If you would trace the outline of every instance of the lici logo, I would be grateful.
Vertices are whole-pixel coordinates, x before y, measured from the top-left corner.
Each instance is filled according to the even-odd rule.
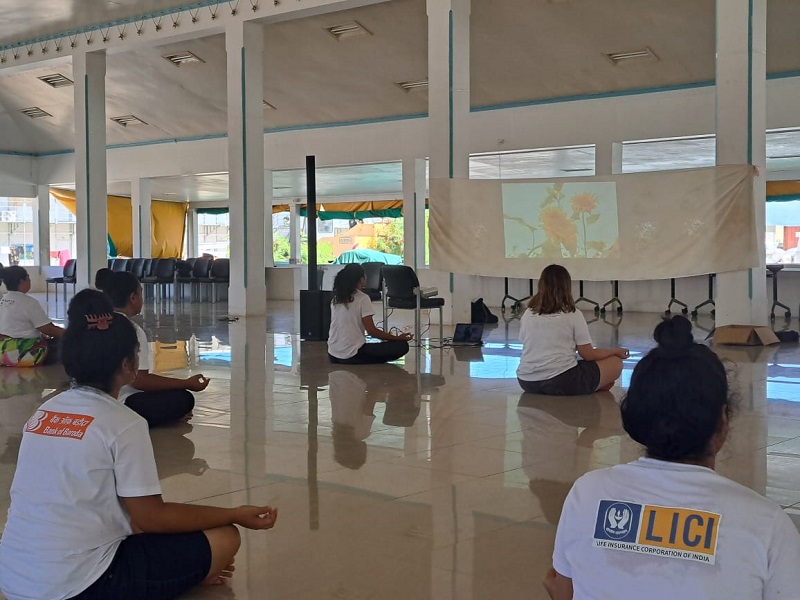
[[[595,531],[595,539],[619,540],[633,541],[638,528],[642,508],[640,504],[616,501],[602,500],[598,510]]]

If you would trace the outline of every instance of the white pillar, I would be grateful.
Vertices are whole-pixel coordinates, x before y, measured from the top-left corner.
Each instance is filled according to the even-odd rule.
[[[138,178],[131,181],[132,220],[133,224],[133,257],[150,258],[152,254],[152,215],[151,211],[152,201],[152,180],[143,178]]]
[[[264,171],[264,255],[265,267],[274,267],[273,240],[273,174],[271,170]]]
[[[39,185],[37,188],[37,196],[34,202],[34,264],[45,267],[50,265],[50,198],[49,185]]]
[[[416,270],[425,265],[425,203],[427,195],[426,164],[425,159],[407,158],[402,161],[403,185],[404,246],[404,264],[410,266]]]
[[[727,0],[716,3],[716,36],[717,44],[716,77],[716,152],[717,164],[752,164],[759,168],[760,174],[754,181],[754,209],[759,263],[757,267],[746,271],[717,274],[716,325],[739,324],[766,325],[768,317],[768,308],[765,277],[765,261],[766,141],[766,20],[767,0]]]
[[[299,264],[301,257],[301,235],[300,226],[301,222],[300,211],[300,203],[292,203],[290,206],[290,235],[289,239],[290,247],[290,253],[289,260],[290,264]]]
[[[599,142],[595,144],[595,175],[610,175],[622,173],[623,146],[621,142]]]
[[[83,287],[90,285],[97,270],[107,265],[107,209],[105,87],[106,55],[104,51],[73,53],[75,136],[77,272],[78,284]]]
[[[190,208],[187,215],[187,249],[188,257],[197,257],[200,255],[199,250],[199,218],[197,208]]]
[[[428,67],[429,91],[430,179],[455,178],[469,178],[468,122],[470,107],[470,0],[427,0],[428,28]],[[471,285],[467,275],[450,273],[450,290],[453,299],[445,308],[451,322],[469,321],[470,315]]]
[[[228,148],[231,240],[230,245],[231,269],[229,293],[229,313],[236,316],[266,315],[266,299],[264,245],[264,150],[263,125],[263,25],[251,22],[229,24],[226,30],[228,108]]]

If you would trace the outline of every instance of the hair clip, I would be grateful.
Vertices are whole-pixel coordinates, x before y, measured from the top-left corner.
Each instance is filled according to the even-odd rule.
[[[87,329],[91,330],[94,329],[102,331],[108,330],[113,320],[113,315],[109,313],[105,314],[99,315],[86,315],[87,324]]]

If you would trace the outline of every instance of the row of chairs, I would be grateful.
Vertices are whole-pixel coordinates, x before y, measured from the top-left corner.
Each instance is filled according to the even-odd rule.
[[[114,258],[108,260],[108,268],[115,272],[130,272],[138,278],[146,290],[151,287],[156,292],[160,286],[162,292],[167,292],[171,285],[178,286],[182,299],[184,284],[190,284],[194,299],[194,289],[204,285],[210,285],[212,302],[218,298],[216,286],[223,284],[227,287],[230,280],[230,259],[222,258],[201,257],[188,259],[184,261],[173,258]],[[67,284],[72,284],[74,294],[77,283],[77,259],[70,259],[64,265],[61,276],[46,278],[46,298],[49,303],[50,284],[54,284],[57,295],[59,284],[63,285],[64,303],[67,297],[66,290]]]

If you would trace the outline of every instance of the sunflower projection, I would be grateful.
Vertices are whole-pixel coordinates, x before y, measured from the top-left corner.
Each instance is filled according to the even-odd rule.
[[[616,189],[615,182],[558,183],[508,183],[502,185],[502,195],[504,219],[505,258],[600,258],[615,257],[619,255],[619,230]]]

